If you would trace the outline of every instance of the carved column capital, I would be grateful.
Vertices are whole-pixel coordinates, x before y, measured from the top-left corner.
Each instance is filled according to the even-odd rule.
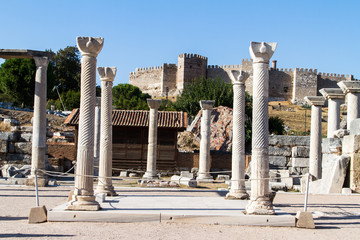
[[[325,97],[323,98],[330,99],[344,99],[345,95],[342,90],[343,89],[337,88],[323,88],[318,91]]]
[[[251,58],[253,59],[253,63],[265,63],[269,64],[269,61],[273,54],[277,46],[277,43],[256,42],[251,42],[249,47]]]
[[[97,57],[97,56],[100,52],[102,49],[104,41],[104,38],[84,37],[77,37],[77,45],[80,51],[83,56]]]
[[[325,98],[320,96],[306,96],[304,99],[307,103],[313,106],[323,106],[325,103]]]
[[[34,57],[35,63],[37,68],[40,67],[47,67],[49,62],[49,61],[48,57]]]
[[[247,73],[241,70],[240,71],[238,70],[232,70],[230,76],[231,79],[233,84],[243,84],[241,85],[245,84],[245,82],[249,76]]]
[[[342,81],[336,84],[342,89],[342,90],[345,94],[350,93],[360,93],[360,81]]]
[[[148,98],[147,100],[148,106],[149,104],[150,109],[157,109],[159,108],[161,104],[161,100],[159,99],[152,99]]]
[[[215,103],[215,101],[211,100],[201,100],[200,103],[201,108],[204,110],[212,110],[213,107]]]
[[[99,67],[97,68],[100,79],[102,81],[114,81],[115,76],[116,74],[117,68],[115,67]]]

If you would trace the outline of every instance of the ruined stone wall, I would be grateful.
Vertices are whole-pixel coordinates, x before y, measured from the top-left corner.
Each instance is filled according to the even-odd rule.
[[[352,80],[352,75],[336,74],[330,73],[332,74],[326,73],[319,73],[317,77],[317,91],[323,88],[339,88],[337,84],[338,82],[343,81],[348,81]],[[322,95],[318,92],[317,96],[318,95]]]
[[[152,96],[161,96],[162,92],[163,67],[150,67],[148,68],[138,68],[134,71],[136,72],[131,72],[129,75],[129,83],[140,88],[142,92],[150,94]]]
[[[299,136],[277,135],[269,135],[269,158],[270,168],[275,169],[289,169],[290,173],[297,174],[304,174],[308,172],[309,162],[310,140],[310,136]]]
[[[292,98],[293,80],[293,71],[290,69],[270,69],[269,72],[269,100],[278,100],[283,101],[288,100]]]
[[[291,98],[292,103],[301,104],[305,103],[304,97],[307,96],[314,96],[318,95],[317,86],[317,70],[310,69],[296,68],[293,72],[293,83],[292,96],[292,100]]]
[[[206,77],[207,65],[207,58],[196,54],[191,54],[183,53],[185,54],[180,54],[178,57],[178,61],[177,82],[177,89],[180,93],[181,92],[186,84],[187,83],[191,82],[193,79],[201,77]]]

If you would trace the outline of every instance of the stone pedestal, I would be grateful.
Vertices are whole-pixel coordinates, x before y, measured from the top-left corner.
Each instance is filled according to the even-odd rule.
[[[328,121],[327,136],[328,138],[332,138],[334,134],[334,132],[340,128],[340,106],[344,99],[344,95],[343,91],[339,88],[324,88],[319,90],[319,91],[328,101]]]
[[[245,183],[244,179],[245,179],[245,120],[245,82],[246,78],[244,72],[240,71],[233,70],[231,73],[233,84],[234,99],[233,106],[233,133],[232,156],[232,170],[231,187],[229,192],[226,196],[227,199],[248,199],[249,196],[246,192]]]
[[[357,118],[360,118],[360,81],[342,81],[338,83],[338,86],[342,89],[345,94],[347,98],[347,129],[350,130],[350,123]]]
[[[161,100],[155,99],[147,99],[147,102],[150,108],[149,121],[148,147],[147,158],[147,170],[143,176],[144,179],[156,179],[158,178],[156,170],[157,147],[157,136],[158,114],[158,108],[159,108],[161,104]]]
[[[112,184],[112,89],[113,83],[116,73],[116,68],[104,67],[99,67],[98,72],[100,76],[101,82],[101,122],[100,150],[99,172],[98,185],[95,193],[103,193],[109,196],[113,196],[117,195]]]
[[[36,68],[35,84],[34,105],[33,126],[32,143],[32,147],[31,174],[26,182],[26,185],[34,186],[35,169],[40,169],[45,170],[46,141],[46,112],[47,90],[47,68],[49,61],[48,57],[34,57],[35,62],[37,69]],[[37,175],[38,181],[42,185],[46,185],[46,177],[41,171],[37,171]]]
[[[99,158],[100,152],[99,154],[100,144],[100,126],[101,108],[101,97],[97,97],[96,99],[95,112],[95,127],[94,132],[95,130],[94,147],[94,175],[97,176],[98,176],[99,170]]]
[[[323,106],[325,102],[325,98],[318,96],[307,96],[304,98],[307,103],[311,105],[311,121],[310,144],[309,168],[309,172],[311,175],[311,181],[321,179],[321,175],[322,169],[321,170],[322,162],[322,151],[321,142],[322,138],[321,115],[322,106]]]
[[[95,198],[93,188],[93,176],[94,170],[93,166],[94,162],[94,119],[95,115],[96,85],[96,58],[103,46],[103,38],[81,37],[77,37],[77,44],[82,56],[81,61],[81,95],[80,104],[79,127],[78,140],[77,161],[75,183],[75,187],[73,199],[69,204],[67,208],[69,210],[99,210],[99,203],[95,201]]]
[[[253,105],[252,140],[252,150],[251,173],[251,192],[250,201],[246,209],[247,214],[264,215],[274,214],[272,202],[270,199],[269,184],[269,161],[268,148],[269,144],[268,133],[268,103],[269,69],[269,61],[276,49],[277,43],[251,42],[250,47],[250,54],[253,61]]]
[[[202,110],[201,127],[200,153],[199,154],[199,168],[197,180],[205,181],[208,180],[213,180],[213,178],[210,174],[210,126],[211,114],[215,101],[207,100],[203,100],[199,102]]]

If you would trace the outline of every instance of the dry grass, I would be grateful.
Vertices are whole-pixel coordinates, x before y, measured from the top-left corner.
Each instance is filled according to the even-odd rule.
[[[289,126],[291,130],[295,130],[296,132],[301,133],[310,131],[311,121],[311,109],[306,109],[301,106],[292,104],[286,101],[276,101],[272,102],[269,102],[269,116],[278,116],[284,121],[285,125]],[[322,110],[322,120],[323,118],[322,127],[322,134],[326,136],[327,130],[327,121],[328,109],[324,107]],[[305,126],[305,112],[306,114],[306,129]],[[281,104],[281,107],[278,105]]]
[[[0,122],[0,131],[5,132],[10,132],[11,130],[11,126],[8,124],[3,123],[5,122]]]

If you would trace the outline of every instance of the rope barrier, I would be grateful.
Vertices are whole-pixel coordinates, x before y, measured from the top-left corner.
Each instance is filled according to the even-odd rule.
[[[55,171],[51,171],[39,169],[37,170],[40,171],[49,176],[56,177],[75,177],[79,176],[86,177],[91,177],[100,181],[100,179],[107,179],[120,180],[124,180],[123,178],[117,177],[106,177],[91,175],[74,174],[57,172]],[[306,176],[308,175],[296,175],[298,176],[279,177],[259,178],[239,179],[230,179],[225,181],[229,181],[232,182],[235,181],[251,181],[270,180],[276,180],[294,178],[301,178]],[[232,171],[228,171],[226,172],[230,172]]]

